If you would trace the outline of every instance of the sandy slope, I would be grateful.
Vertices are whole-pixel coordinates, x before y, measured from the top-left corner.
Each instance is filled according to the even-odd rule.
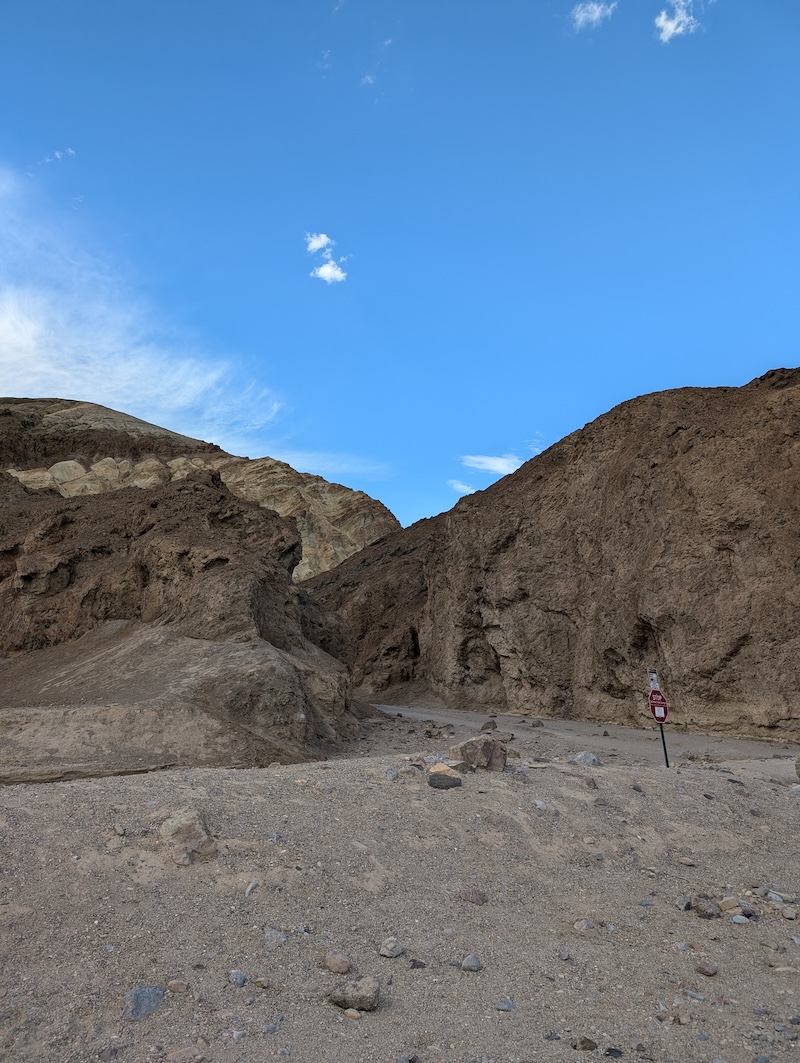
[[[800,892],[794,747],[670,734],[676,767],[665,769],[656,733],[550,721],[541,729],[509,721],[519,755],[504,774],[474,773],[456,790],[433,790],[415,754],[445,754],[451,738],[473,732],[473,721],[425,725],[405,713],[372,725],[372,737],[352,743],[340,761],[248,770],[194,769],[95,780],[6,787],[0,793],[0,1061],[183,1060],[256,1063],[285,1057],[305,1063],[349,1061],[556,1061],[598,1057],[707,1063],[792,1058],[800,1026],[800,925],[766,897],[745,895],[755,887],[772,886],[791,899]],[[157,828],[172,811],[186,804],[204,811],[217,842],[217,856],[177,866]],[[358,973],[381,980],[378,1010],[350,1019],[325,996],[347,977],[329,973],[320,962],[331,948],[348,952]],[[700,892],[750,902],[760,918],[744,925],[679,910],[675,898]],[[164,986],[178,980],[152,1016],[136,1022],[122,1019],[125,994],[136,986]],[[600,767],[568,764],[566,756],[588,748],[600,752]],[[378,955],[379,945],[394,934],[407,951],[392,960]],[[465,972],[457,965],[470,952],[481,958],[482,971]],[[469,888],[486,894],[484,905],[460,898]],[[233,969],[248,979],[240,989],[228,980]],[[700,962],[719,968],[710,978],[695,970]],[[514,1002],[510,1012],[495,1009],[504,997]],[[582,1037],[597,1049],[573,1048]]]

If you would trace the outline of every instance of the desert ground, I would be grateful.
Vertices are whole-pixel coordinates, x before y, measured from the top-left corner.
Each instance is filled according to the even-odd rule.
[[[641,729],[500,716],[494,721],[510,752],[505,772],[468,771],[448,790],[429,785],[430,769],[457,742],[477,732],[487,716],[390,705],[363,724],[363,733],[327,761],[249,769],[179,769],[83,780],[5,786],[0,791],[0,1061],[257,1063],[285,1058],[302,1063],[530,1063],[603,1059],[751,1063],[794,1058],[800,1035],[800,863],[796,838],[800,802],[795,745],[699,735],[666,728],[671,767],[665,766],[658,730],[643,714]],[[174,813],[187,807],[209,834],[197,844],[173,832]]]

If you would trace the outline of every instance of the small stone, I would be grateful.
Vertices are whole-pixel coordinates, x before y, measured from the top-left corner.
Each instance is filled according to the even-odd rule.
[[[332,950],[326,954],[323,963],[326,968],[333,973],[340,974],[348,974],[352,965],[352,961],[348,954],[338,950]]]
[[[245,1031],[239,1030],[235,1030],[232,1035],[234,1042],[241,1042],[245,1037]]]
[[[583,751],[579,753],[569,754],[566,759],[567,763],[572,764],[578,764],[590,767],[596,767],[601,766],[600,758],[595,754],[588,751]]]
[[[513,1011],[515,1006],[510,997],[504,997],[497,1001],[494,1005],[495,1010],[506,1012]]]
[[[483,968],[481,962],[478,956],[474,954],[469,954],[461,961],[461,967],[462,971],[477,972]]]
[[[507,749],[505,744],[484,733],[473,737],[449,749],[450,758],[464,761],[472,767],[501,772],[505,769],[507,757]]]
[[[159,828],[159,833],[164,840],[174,847],[173,860],[177,851],[184,851],[190,862],[193,856],[210,857],[216,853],[216,846],[203,813],[195,809],[184,807],[173,813]]]
[[[166,991],[160,986],[151,986],[138,986],[128,991],[124,998],[124,1006],[122,1018],[129,1021],[141,1021],[154,1013],[163,1000]]]
[[[719,905],[720,909],[724,912],[729,912],[740,907],[737,899],[732,897],[724,897],[720,900]]]
[[[697,866],[695,861],[688,857],[681,857],[678,862],[684,866],[691,867],[695,867]]]
[[[395,765],[384,767],[383,772],[385,778],[391,782],[397,781],[399,777],[399,769]]]
[[[700,974],[706,977],[714,977],[718,972],[718,967],[713,963],[705,961],[701,961],[696,965],[695,970]]]
[[[166,1063],[200,1063],[205,1060],[205,1056],[193,1048],[189,1047],[187,1048],[179,1048],[169,1051],[165,1057]]]
[[[639,905],[645,907],[650,907],[654,906],[654,902],[651,898],[647,897],[639,900]]]
[[[355,1008],[350,1007],[345,1009],[343,1013],[346,1017],[351,1019],[358,1020],[362,1018],[362,1012]]]
[[[722,912],[720,908],[713,902],[709,899],[698,896],[692,899],[692,907],[699,918],[704,919],[721,918]]]
[[[692,899],[690,895],[684,894],[676,898],[675,905],[680,911],[689,911],[692,907]]]
[[[459,787],[463,785],[461,776],[457,772],[442,765],[446,770],[435,771],[432,768],[427,777],[428,785],[433,788],[442,789],[447,789]]]
[[[731,922],[737,925],[750,925],[750,919],[746,916],[740,914],[736,914],[731,918]]]
[[[486,893],[475,887],[466,887],[458,892],[458,897],[463,901],[480,906],[486,903],[488,899]]]
[[[496,720],[491,718],[486,720],[486,721],[480,728],[481,732],[493,731],[497,729],[497,725]]]
[[[781,910],[782,917],[788,920],[796,920],[798,916],[798,911],[795,907],[789,906],[784,906]]]
[[[390,936],[382,943],[379,949],[379,954],[384,957],[391,958],[395,958],[406,952],[404,947],[395,936]]]
[[[573,923],[573,927],[575,930],[583,932],[591,930],[595,928],[595,923],[590,919],[586,918],[582,918]]]
[[[266,932],[265,939],[268,945],[272,948],[276,948],[283,944],[287,941],[287,935],[276,928],[272,928]]]
[[[606,1057],[617,1059],[621,1058],[623,1054],[622,1050],[618,1048],[614,1047],[610,1047],[602,1054]]]
[[[371,976],[364,976],[357,979],[352,980],[337,988],[332,992],[330,998],[333,1003],[344,1010],[351,1008],[361,1011],[373,1011],[378,1006],[380,993],[380,985],[377,979]]]
[[[583,1036],[576,1039],[572,1040],[571,1044],[574,1049],[580,1051],[593,1051],[598,1048],[598,1043],[589,1037]]]
[[[565,962],[570,962],[573,960],[573,956],[570,951],[565,949],[559,953],[559,959]]]
[[[239,988],[243,987],[247,981],[246,975],[241,970],[233,970],[229,972],[228,981],[235,986]]]

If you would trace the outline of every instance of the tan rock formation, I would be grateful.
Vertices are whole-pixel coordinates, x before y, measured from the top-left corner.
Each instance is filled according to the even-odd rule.
[[[214,473],[200,471],[185,480],[160,487],[70,498],[26,488],[0,473],[0,682],[2,686],[0,780],[16,781],[146,770],[178,764],[255,764],[308,759],[359,726],[349,710],[349,683],[345,667],[321,648],[322,643],[346,657],[336,622],[320,613],[290,581],[301,550],[295,523],[232,494]]]
[[[744,732],[776,728],[781,734],[800,729],[800,369],[774,371],[742,388],[686,389],[650,395],[627,402],[553,446],[487,490],[461,500],[452,511],[390,536],[304,586],[323,607],[339,611],[356,637],[355,681],[384,700],[402,701],[405,689],[427,688],[451,706],[489,706],[524,713],[641,723],[647,720],[647,667],[657,667],[670,705],[669,724]]]
[[[95,404],[55,399],[0,399],[0,459],[9,473],[30,489],[56,491],[65,498],[100,494],[129,487],[147,489],[178,481],[202,469],[216,470],[234,494],[297,520],[304,549],[294,577],[301,580],[329,569],[368,544],[398,529],[400,524],[383,505],[365,494],[308,474],[299,473],[286,464],[267,457],[254,460],[230,456],[213,446]]]

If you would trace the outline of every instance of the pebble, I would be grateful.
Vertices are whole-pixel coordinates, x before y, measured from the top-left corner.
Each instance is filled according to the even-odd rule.
[[[326,954],[324,961],[324,965],[330,972],[338,974],[348,974],[352,965],[351,957],[347,954],[338,950],[332,950]]]
[[[151,985],[152,986],[137,986],[126,993],[124,999],[124,1006],[122,1018],[129,1021],[140,1021],[154,1013],[163,1000],[165,993],[163,987]]]
[[[738,925],[750,925],[750,920],[747,916],[739,914],[741,915],[736,915],[731,918],[731,922]]]
[[[598,1044],[592,1039],[583,1035],[582,1037],[575,1039],[571,1042],[573,1049],[580,1051],[593,1051],[598,1048]]]
[[[274,927],[265,933],[265,939],[271,947],[276,948],[287,941],[287,935]]]
[[[505,997],[497,1001],[494,1005],[495,1010],[506,1012],[513,1011],[515,1006],[510,997]]]
[[[233,970],[229,972],[228,979],[230,983],[239,988],[243,987],[247,981],[246,975],[241,970]]]
[[[463,901],[477,905],[484,905],[487,901],[487,895],[482,891],[475,887],[466,887],[458,892],[458,897]]]
[[[186,981],[179,979],[172,979],[167,984],[167,990],[172,994],[187,993],[189,987]]]
[[[595,924],[591,919],[583,918],[576,921],[573,925],[573,929],[580,931],[587,931],[595,928]]]
[[[379,949],[379,954],[384,957],[391,958],[395,958],[401,955],[405,952],[405,948],[396,937],[390,936],[382,943]]]
[[[700,974],[706,977],[713,977],[718,973],[718,968],[715,964],[705,961],[701,961],[696,965],[695,970]]]
[[[482,965],[478,956],[474,954],[469,954],[461,961],[461,969],[465,971],[476,972],[482,970]]]
[[[363,976],[336,988],[331,994],[330,998],[334,1004],[345,1010],[351,1008],[360,1011],[373,1011],[378,1006],[380,993],[380,984],[377,979],[371,976]]]
[[[462,786],[462,780],[456,771],[451,775],[441,771],[438,772],[430,772],[428,775],[428,785],[433,788],[444,789],[453,788]]]
[[[345,1009],[343,1013],[346,1017],[351,1019],[358,1020],[362,1018],[362,1012],[354,1008],[350,1007]]]
[[[651,898],[647,897],[639,900],[639,905],[645,907],[650,907],[654,906],[654,902]]]
[[[587,751],[580,752],[568,755],[566,759],[567,763],[572,764],[580,764],[585,766],[594,767],[601,766],[600,758],[594,753]]]

